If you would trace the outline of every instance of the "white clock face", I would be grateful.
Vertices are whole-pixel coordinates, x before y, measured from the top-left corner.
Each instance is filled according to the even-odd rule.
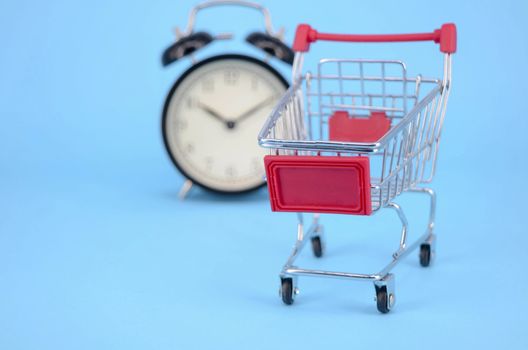
[[[164,123],[164,135],[167,148],[178,168],[192,180],[208,188],[225,192],[238,192],[253,189],[264,183],[263,157],[267,152],[258,145],[257,135],[273,107],[287,88],[285,81],[275,72],[261,63],[240,56],[220,56],[200,63],[183,76],[169,96],[165,110]]]

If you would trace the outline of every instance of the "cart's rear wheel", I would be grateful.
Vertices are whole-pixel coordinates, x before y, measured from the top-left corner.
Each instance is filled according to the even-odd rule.
[[[425,244],[421,244],[420,248],[419,257],[420,265],[423,267],[427,267],[430,265],[432,256],[431,245],[427,243],[423,243]]]
[[[379,312],[384,313],[384,314],[389,312],[391,304],[394,302],[394,296],[393,294],[389,295],[387,291],[387,287],[385,286],[377,286],[375,287],[376,291],[376,296],[377,308]]]
[[[323,253],[323,248],[322,241],[320,236],[315,236],[311,238],[311,240],[312,248],[314,256],[319,258],[322,257]]]
[[[294,302],[293,293],[294,295],[293,282],[292,278],[282,278],[281,281],[281,296],[283,303],[287,305],[290,305]]]

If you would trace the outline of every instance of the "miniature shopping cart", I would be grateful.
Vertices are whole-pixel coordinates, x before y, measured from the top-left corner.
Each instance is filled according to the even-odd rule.
[[[350,35],[321,33],[304,24],[298,26],[294,44],[293,84],[274,109],[259,134],[259,145],[270,149],[270,154],[264,158],[272,211],[299,212],[297,240],[292,253],[280,273],[281,284],[280,293],[284,304],[292,304],[297,293],[297,276],[315,276],[372,281],[375,285],[377,309],[386,314],[395,305],[394,276],[390,272],[403,257],[418,247],[420,264],[425,267],[431,263],[434,251],[435,191],[420,185],[432,181],[436,168],[438,148],[451,84],[451,56],[456,50],[456,28],[454,24],[444,24],[441,28],[430,33],[391,35]],[[394,209],[401,221],[402,227],[399,245],[390,262],[377,273],[369,274],[327,271],[300,268],[293,264],[307,241],[311,241],[314,255],[319,258],[323,255],[322,226],[319,222],[319,213],[359,215],[372,215],[382,208]],[[354,42],[386,42],[431,41],[438,43],[444,58],[442,79],[408,76],[405,63],[397,60],[325,59],[319,61],[316,72],[303,72],[303,59],[311,44],[319,40]],[[426,194],[430,199],[429,222],[425,233],[414,243],[407,243],[407,220],[401,207],[392,200],[405,191]],[[305,229],[302,213],[315,213],[311,226]]]

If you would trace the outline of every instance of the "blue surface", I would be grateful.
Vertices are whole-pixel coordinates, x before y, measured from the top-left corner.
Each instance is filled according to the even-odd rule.
[[[18,1],[0,2],[0,349],[202,349],[362,348],[527,348],[528,283],[525,276],[527,235],[524,217],[527,119],[525,113],[528,52],[526,21],[528,14],[526,2],[397,1],[393,2],[309,1],[300,10],[291,2],[266,0],[276,26],[285,25],[291,41],[295,23],[307,22],[325,31],[375,32],[428,31],[449,20],[458,23],[460,48],[454,60],[454,84],[444,131],[439,170],[434,186],[438,191],[438,259],[431,269],[420,268],[414,255],[396,269],[398,307],[389,316],[376,313],[371,284],[305,278],[300,280],[301,294],[293,307],[284,307],[277,297],[278,273],[295,238],[295,216],[270,212],[265,191],[234,198],[217,197],[197,190],[183,203],[176,199],[182,180],[169,161],[162,146],[159,129],[161,107],[168,88],[189,62],[164,69],[159,66],[161,52],[173,39],[170,28],[185,25],[193,1],[117,2]],[[307,254],[299,264],[355,271],[378,269],[396,247],[399,233],[396,220],[389,211],[370,218],[326,216],[327,257],[319,262]],[[239,12],[233,25],[233,11],[204,12],[198,23],[217,32],[233,30],[241,34],[260,26],[260,17]],[[412,73],[437,71],[441,59],[432,44],[404,45]],[[408,211],[412,234],[422,233],[424,210],[419,199],[411,197],[400,200]],[[241,35],[236,43],[214,44],[202,57],[227,50],[242,51]],[[365,45],[348,50],[352,56],[369,57],[370,48]],[[320,54],[332,56],[339,46],[321,45]],[[396,54],[397,46],[384,46],[385,52]]]

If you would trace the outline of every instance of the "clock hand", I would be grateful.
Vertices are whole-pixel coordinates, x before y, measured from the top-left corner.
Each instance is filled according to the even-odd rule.
[[[203,110],[216,119],[227,125],[231,122],[222,116],[217,112],[208,106],[198,101],[197,104],[198,107]]]
[[[240,115],[235,119],[235,122],[240,122],[240,121],[249,117],[255,113],[257,111],[276,99],[277,95],[272,95],[261,102],[255,105],[251,108]]]

